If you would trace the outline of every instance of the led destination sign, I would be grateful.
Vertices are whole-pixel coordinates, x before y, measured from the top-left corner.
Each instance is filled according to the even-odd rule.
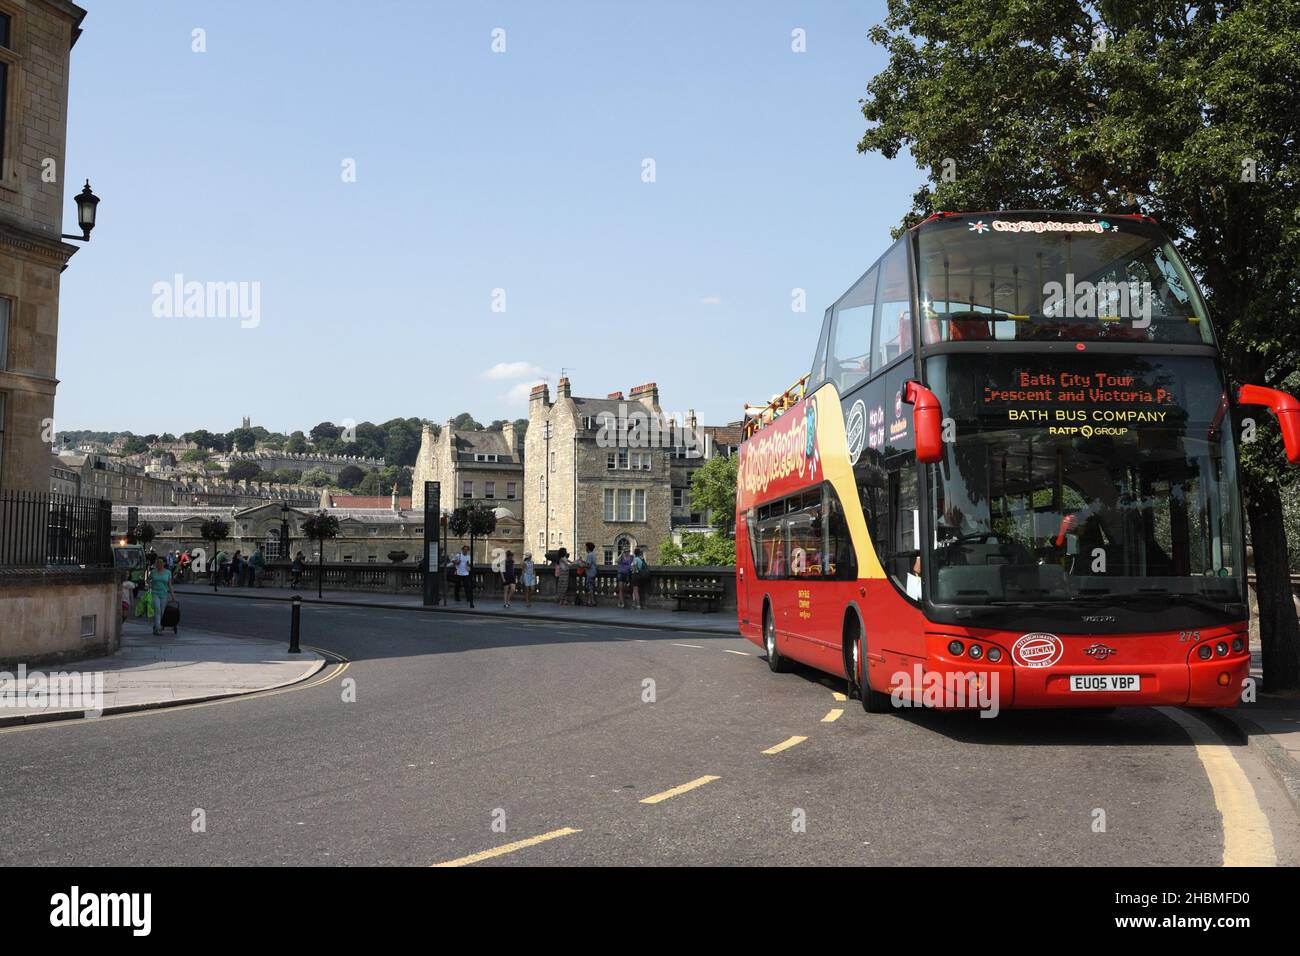
[[[1021,424],[1046,424],[1050,434],[1115,435],[1127,434],[1130,426],[1181,423],[1183,416],[1173,389],[1167,384],[1151,382],[1130,370],[1056,371],[1031,371],[1016,368],[1006,384],[983,384],[981,400],[983,416],[1005,417],[1006,422]]]

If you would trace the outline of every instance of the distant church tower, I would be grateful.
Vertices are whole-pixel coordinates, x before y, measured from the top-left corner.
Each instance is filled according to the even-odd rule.
[[[251,426],[251,418],[245,415],[242,419],[241,427],[244,429],[249,429]]]

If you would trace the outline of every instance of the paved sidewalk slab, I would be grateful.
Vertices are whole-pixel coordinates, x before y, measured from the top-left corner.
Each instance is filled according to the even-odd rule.
[[[509,608],[504,608],[498,595],[487,595],[477,600],[475,609],[449,598],[448,605],[425,609],[420,595],[374,592],[323,591],[323,599],[318,601],[315,590],[295,591],[283,588],[232,588],[222,587],[215,593],[220,597],[254,600],[290,601],[294,594],[300,595],[304,605],[320,603],[435,613],[488,615],[523,620],[538,620],[639,627],[737,636],[739,632],[734,609],[715,612],[681,611],[657,608],[635,609],[631,605],[621,610],[613,600],[603,601],[599,607],[560,606],[551,601],[536,601],[530,610],[518,596]],[[213,594],[213,588],[200,585],[181,585],[176,588],[178,594]]]
[[[306,649],[299,655],[288,654],[286,644],[182,628],[177,636],[166,630],[163,636],[154,636],[148,623],[129,619],[124,626],[121,649],[114,655],[28,669],[26,684],[29,692],[35,685],[35,674],[77,674],[83,678],[77,706],[0,706],[0,725],[82,717],[88,708],[116,713],[233,696],[277,688],[306,679],[321,669],[327,660],[320,654]],[[15,688],[10,688],[5,702],[13,700]]]

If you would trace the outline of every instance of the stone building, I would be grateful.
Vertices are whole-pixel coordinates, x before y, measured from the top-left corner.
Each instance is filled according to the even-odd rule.
[[[320,468],[333,479],[346,467],[353,464],[363,471],[382,469],[387,466],[384,457],[374,458],[358,456],[331,455],[315,453],[293,453],[270,450],[259,451],[223,453],[213,457],[212,461],[222,469],[227,470],[235,462],[251,462],[258,465],[263,471],[290,469],[304,473],[315,468]]]
[[[76,472],[80,496],[107,499],[116,504],[140,505],[144,504],[169,505],[175,503],[177,486],[172,480],[147,474],[144,469],[124,462],[112,456],[64,452],[57,456],[64,470]]]
[[[609,564],[621,550],[643,547],[650,564],[659,561],[659,545],[670,532],[671,502],[670,460],[675,434],[663,434],[664,415],[659,405],[657,384],[652,383],[632,388],[626,400],[619,391],[600,398],[574,397],[567,377],[559,379],[555,401],[551,402],[548,385],[534,387],[529,399],[529,424],[525,445],[525,542],[535,554],[564,548],[575,555],[586,541],[594,542],[602,561]]]
[[[150,546],[158,552],[201,549],[206,556],[212,546],[201,537],[202,522],[216,516],[227,522],[230,535],[217,546],[231,554],[240,549],[247,557],[260,545],[267,560],[279,560],[282,521],[288,521],[290,545],[288,558],[300,551],[313,563],[318,557],[318,543],[302,537],[302,526],[305,519],[323,509],[339,518],[339,536],[324,543],[324,563],[390,564],[389,552],[406,552],[405,565],[415,565],[421,557],[424,531],[424,511],[402,506],[408,502],[394,496],[386,507],[367,501],[364,507],[336,507],[326,491],[316,507],[273,500],[250,507],[225,508],[184,506],[139,508],[139,520],[152,524],[157,535]],[[508,513],[498,513],[498,531],[475,548],[484,563],[494,548],[518,549],[523,523]],[[125,535],[128,516],[127,507],[113,507],[113,534]]]
[[[49,494],[52,480],[50,452],[55,415],[56,367],[61,276],[78,247],[63,240],[65,196],[80,183],[66,167],[67,112],[71,53],[87,11],[67,0],[0,0],[0,375],[0,494]],[[20,522],[0,515],[0,535],[8,547],[5,561],[24,573],[0,575],[0,603],[4,608],[4,624],[0,631],[0,662],[24,661],[28,664],[112,652],[121,637],[114,570],[51,562],[46,538],[30,539]]]
[[[692,505],[690,497],[691,480],[694,473],[707,459],[718,457],[730,457],[736,453],[743,439],[743,424],[739,422],[723,426],[700,426],[693,410],[688,413],[685,423],[687,435],[691,436],[691,442],[675,445],[671,450],[671,526],[675,540],[680,544],[682,533],[713,531],[720,523],[712,513],[704,512]],[[735,517],[728,515],[727,522],[733,521]]]
[[[412,506],[422,511],[424,507],[424,482],[440,481],[442,512],[447,516],[456,508],[468,505],[493,507],[497,516],[497,531],[485,541],[475,541],[475,562],[490,562],[493,548],[501,547],[514,551],[517,559],[522,559],[523,540],[523,440],[512,423],[506,423],[501,429],[459,430],[449,420],[435,436],[432,424],[424,424],[412,480]],[[457,549],[469,541],[450,536],[447,543]]]

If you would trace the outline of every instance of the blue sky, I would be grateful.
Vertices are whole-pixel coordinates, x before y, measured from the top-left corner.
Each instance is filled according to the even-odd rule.
[[[57,427],[161,432],[236,427],[244,414],[272,430],[306,429],[317,422],[418,416],[440,421],[467,409],[481,421],[526,416],[526,387],[568,368],[576,394],[597,395],[656,380],[666,411],[694,409],[710,424],[738,419],[743,405],[782,390],[808,368],[823,310],[883,251],[921,176],[910,160],[862,156],[854,148],[865,126],[857,102],[885,59],[865,35],[885,15],[883,2],[413,2],[166,2],[83,0],[89,14],[72,58],[66,229],[73,232],[75,184],[88,177],[102,201],[95,235],[62,276]],[[231,317],[156,317],[154,285],[184,281],[259,283],[257,325]],[[793,288],[807,290],[807,313],[791,312]],[[806,30],[807,53],[791,52],[791,30]],[[206,53],[192,52],[194,29],[205,30]],[[356,182],[342,181],[346,159],[356,160]],[[491,50],[496,28],[505,30],[505,53]],[[492,311],[495,289],[505,291],[505,312]],[[655,182],[642,182],[646,158],[655,162]]]

